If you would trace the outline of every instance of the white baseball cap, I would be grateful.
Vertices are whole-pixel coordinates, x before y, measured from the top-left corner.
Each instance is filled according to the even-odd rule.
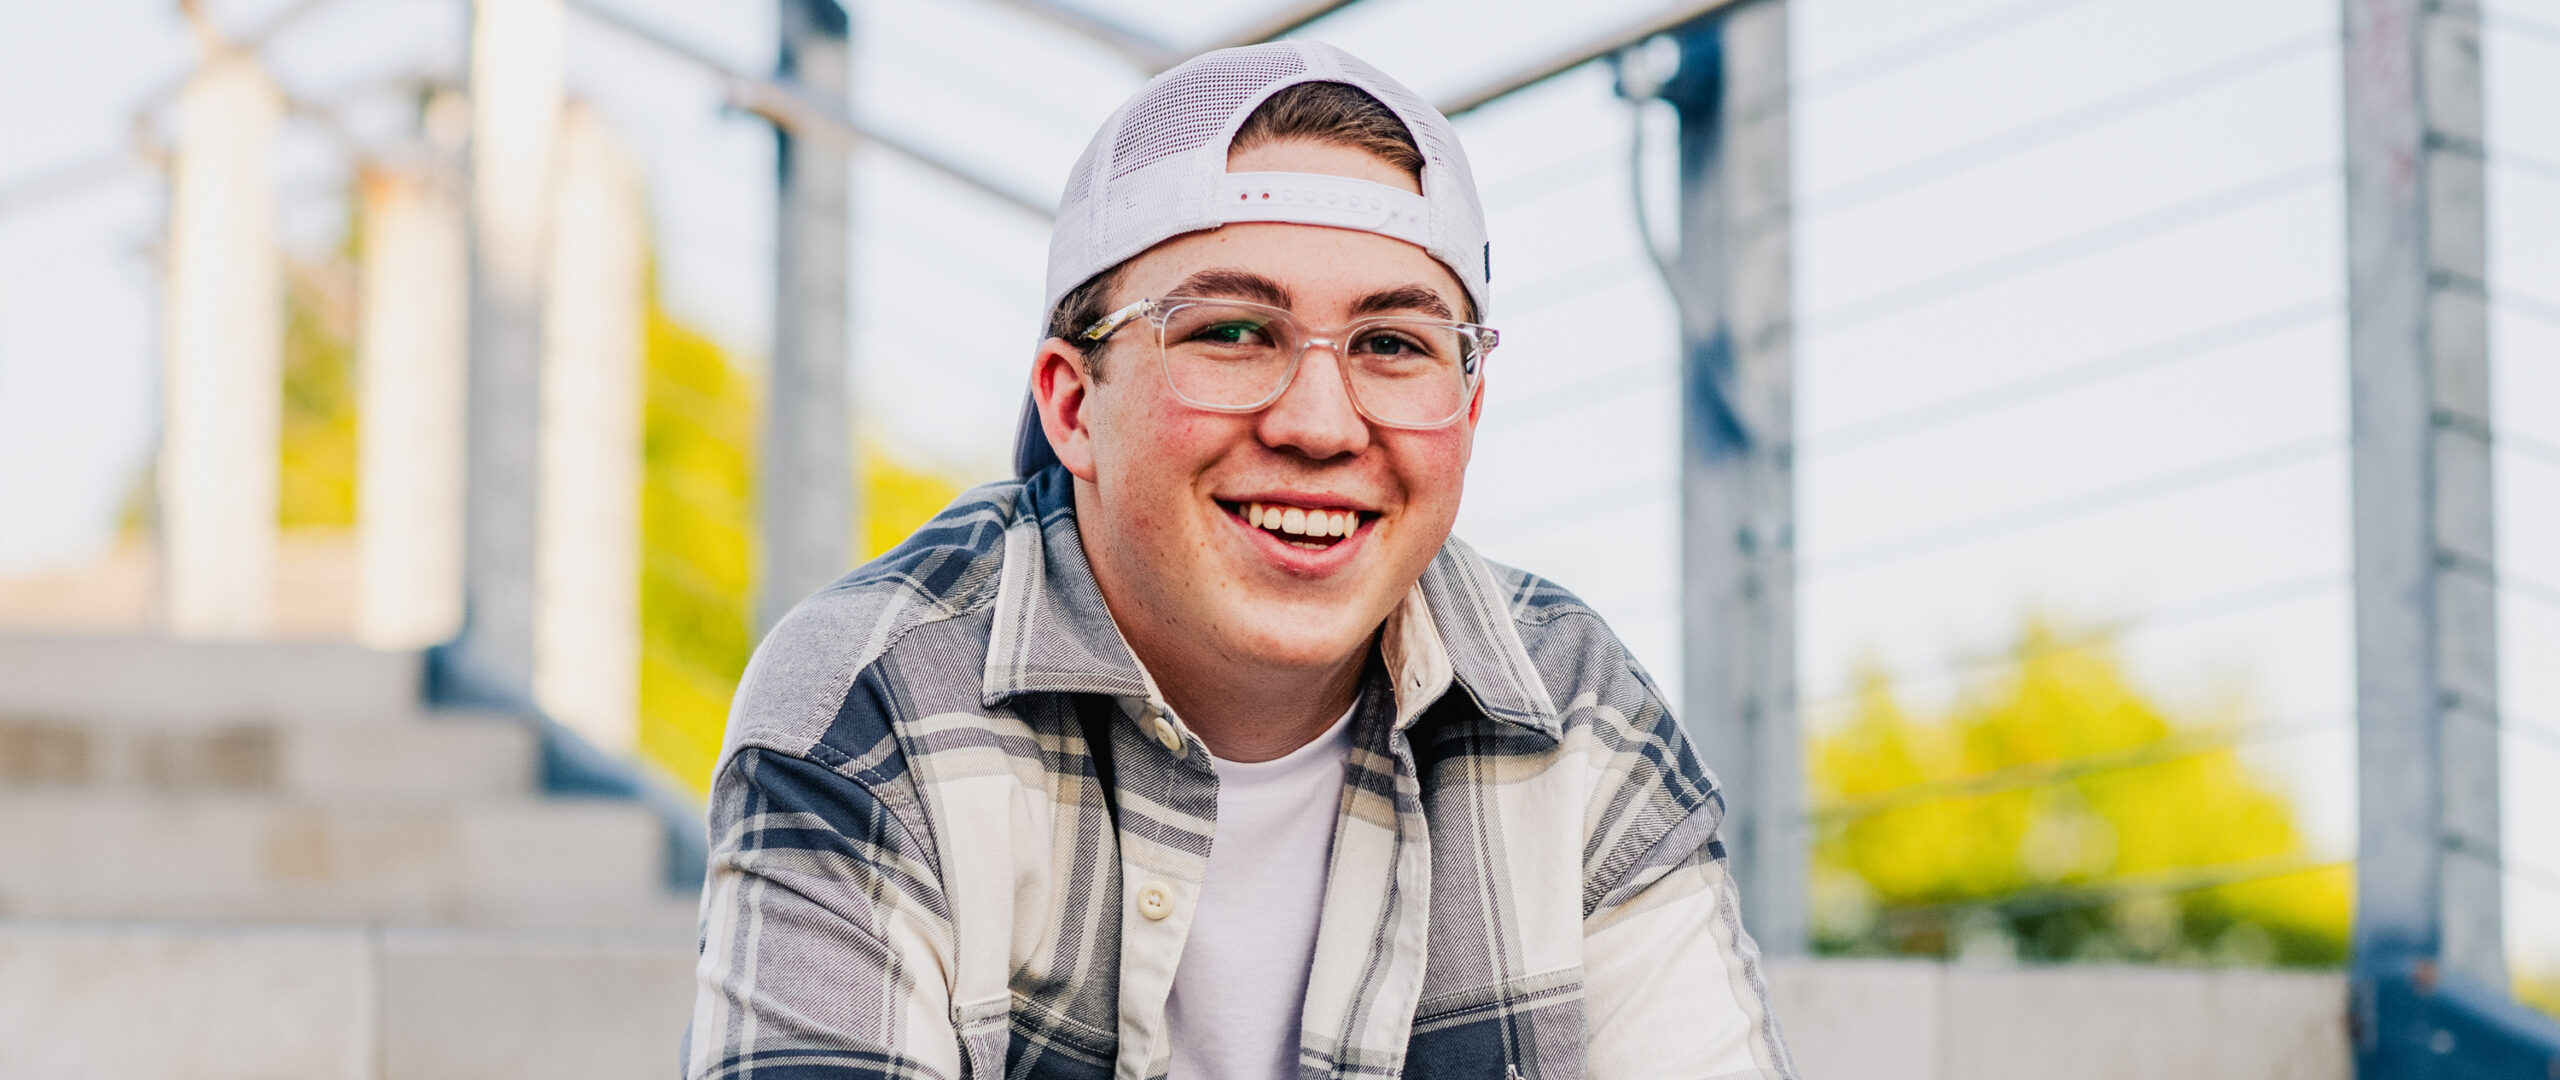
[[[1480,321],[1489,309],[1490,250],[1480,201],[1462,148],[1448,119],[1396,80],[1339,48],[1316,42],[1288,41],[1212,51],[1154,77],[1105,121],[1070,174],[1052,230],[1042,322],[1062,299],[1084,282],[1173,237],[1237,222],[1285,222],[1369,231],[1415,244],[1449,269],[1466,291]],[[1423,162],[1419,194],[1370,181],[1326,174],[1227,171],[1228,149],[1241,125],[1271,96],[1295,84],[1337,82],[1366,92],[1392,111],[1413,136]],[[1025,477],[1056,460],[1032,404],[1027,400],[1017,440],[1016,471]]]

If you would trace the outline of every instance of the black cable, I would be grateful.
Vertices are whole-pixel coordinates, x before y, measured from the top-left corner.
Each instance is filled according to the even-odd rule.
[[[1959,659],[1916,677],[1896,679],[1892,685],[1901,690],[1950,685],[2022,664],[2041,657],[2075,649],[2093,647],[2216,616],[2267,607],[2318,594],[2344,589],[2348,583],[2342,575],[2332,573],[2249,587],[2210,596],[2193,603],[2105,623],[2090,631],[2058,638],[2045,645]],[[1825,711],[1856,702],[1864,692],[1856,689],[1804,700],[1799,712]]]
[[[2015,765],[1967,777],[1919,783],[1812,808],[1805,817],[1817,825],[1865,818],[1915,806],[1975,798],[2021,790],[2052,786],[2090,777],[2145,768],[2246,745],[2284,740],[2351,729],[2353,721],[2332,716],[2313,722],[2229,729],[2176,732],[2143,745],[2078,757]]]
[[[1811,195],[1797,204],[1800,213],[1811,218],[1825,215],[2021,154],[2027,150],[2130,118],[2296,58],[2320,53],[2335,47],[2335,34],[2315,33],[2291,37],[2271,46],[2208,64],[2048,117],[2036,120],[1897,166],[1890,167]]]
[[[1830,309],[1807,314],[1798,320],[1799,334],[1836,331],[2101,254],[2170,231],[2222,217],[2338,180],[2341,174],[2335,162],[2285,170],[2020,251],[1987,259],[1859,298]]]
[[[1926,532],[1859,549],[1805,566],[1800,575],[1808,578],[1862,566],[1894,561],[1926,552],[1970,543],[1990,536],[2085,515],[2131,503],[2141,502],[2295,465],[2342,452],[2342,437],[2328,435],[2260,448],[2100,491],[2058,500],[1972,522]]]
[[[2332,297],[2254,315],[2057,369],[1941,402],[1850,425],[1831,433],[1815,433],[1802,437],[1798,447],[1799,459],[1831,453],[1865,443],[1946,425],[1981,413],[2014,406],[2272,336],[2339,316],[2343,309],[2342,300]]]

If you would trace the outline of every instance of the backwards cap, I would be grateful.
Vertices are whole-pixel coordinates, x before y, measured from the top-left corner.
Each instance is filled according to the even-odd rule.
[[[1480,200],[1462,148],[1448,119],[1396,80],[1339,48],[1316,42],[1284,41],[1205,53],[1152,79],[1104,123],[1073,168],[1059,206],[1050,243],[1043,318],[1073,289],[1167,239],[1236,222],[1286,222],[1362,230],[1412,242],[1448,268],[1466,291],[1480,320],[1489,309],[1489,248]],[[1413,136],[1423,161],[1419,197],[1401,188],[1343,176],[1281,172],[1228,173],[1226,156],[1236,133],[1265,100],[1290,86],[1314,82],[1342,83],[1361,90],[1388,107]],[[1017,472],[1027,475],[1056,460],[1034,411],[1026,404],[1016,455]]]

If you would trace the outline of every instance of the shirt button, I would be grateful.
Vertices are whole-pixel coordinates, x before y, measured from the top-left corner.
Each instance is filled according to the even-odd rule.
[[[1180,734],[1170,721],[1160,714],[1152,718],[1152,731],[1158,742],[1177,757],[1182,756],[1186,745]]]
[[[1161,921],[1172,912],[1174,902],[1170,891],[1162,882],[1149,882],[1140,889],[1137,895],[1137,904],[1140,913],[1150,921]]]

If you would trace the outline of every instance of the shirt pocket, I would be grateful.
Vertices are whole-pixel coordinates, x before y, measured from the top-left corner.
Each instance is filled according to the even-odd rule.
[[[977,1002],[955,1003],[952,1009],[952,1020],[960,1045],[963,1061],[963,1075],[972,1080],[993,1080],[1004,1076],[1006,1054],[1008,1047],[1011,998],[1009,994]]]
[[[1578,966],[1511,978],[1486,987],[1429,995],[1418,1003],[1403,1076],[1414,1080],[1580,1080],[1584,1074],[1583,1048],[1586,1036],[1582,969]]]

